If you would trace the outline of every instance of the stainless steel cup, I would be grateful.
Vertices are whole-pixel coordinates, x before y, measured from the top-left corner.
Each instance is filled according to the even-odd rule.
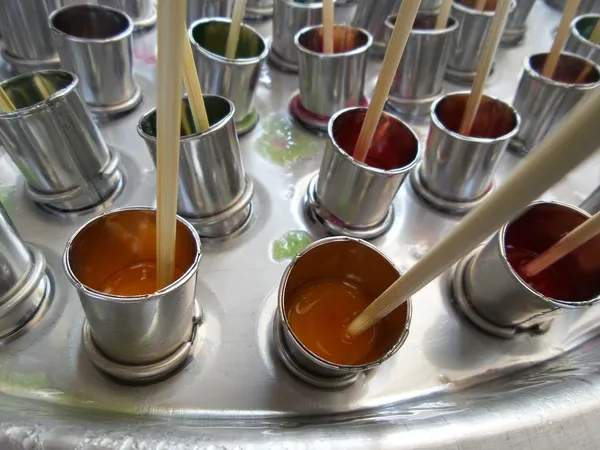
[[[233,8],[233,0],[188,0],[187,13],[187,22],[188,26],[199,19],[203,18],[222,17],[231,17]]]
[[[296,34],[294,42],[298,50],[299,62],[299,82],[301,103],[308,111],[319,116],[329,117],[341,109],[359,105],[363,99],[364,84],[369,50],[372,44],[372,37],[366,31],[343,25],[334,25],[334,53],[330,54],[323,53],[323,27],[321,25],[303,29]]]
[[[582,16],[576,17],[571,24],[570,29],[570,35],[565,46],[564,51],[576,54],[589,60],[596,64],[600,64],[600,44],[593,43],[589,39],[597,22],[600,20],[600,14],[588,14]]]
[[[531,55],[525,61],[525,65],[512,104],[520,116],[522,121],[519,131],[510,142],[509,148],[518,154],[525,155],[542,140],[551,129],[588,93],[600,86],[600,67],[581,57],[567,53],[561,54],[553,79],[542,76],[541,72],[547,53]],[[582,82],[575,82],[583,70],[590,65],[592,66]]]
[[[183,273],[178,279],[168,286],[149,295],[123,296],[108,294],[102,291],[104,283],[119,270],[144,262],[156,261],[156,211],[150,208],[136,207],[113,210],[94,218],[80,228],[68,241],[63,257],[63,265],[67,276],[76,289],[84,311],[95,344],[109,360],[131,365],[147,365],[164,360],[190,341],[194,325],[193,321],[198,267],[201,254],[199,237],[193,227],[182,219],[178,217],[175,264]]]
[[[391,14],[397,12],[402,0],[379,0],[375,1],[369,0],[357,0],[357,6],[355,14],[351,24],[355,28],[367,30],[373,37],[373,48],[371,52],[372,55],[383,56],[387,44],[385,38],[385,20]]]
[[[412,307],[410,299],[386,317],[382,335],[378,344],[360,365],[341,365],[332,363],[320,357],[307,348],[294,333],[288,321],[289,309],[295,292],[302,284],[316,279],[333,278],[360,281],[361,286],[375,298],[385,291],[400,275],[399,271],[389,259],[374,246],[361,240],[345,237],[332,237],[317,241],[309,245],[296,256],[286,268],[279,285],[278,296],[278,308],[275,315],[275,339],[283,362],[292,373],[306,382],[315,386],[325,388],[339,388],[347,386],[355,381],[359,373],[379,366],[398,351],[408,336],[412,312]]]
[[[0,84],[17,107],[16,111],[0,113],[0,141],[27,181],[28,194],[37,203],[54,212],[81,211],[102,203],[116,195],[122,184],[122,177],[118,167],[118,157],[109,151],[94,121],[77,91],[78,79],[72,73],[60,71],[46,71],[21,75],[5,81]]]
[[[50,282],[46,272],[46,263],[43,254],[37,249],[24,243],[21,239],[12,222],[1,204],[0,206],[0,265],[1,269],[0,274],[0,339],[7,337],[28,324],[40,309],[43,303],[51,294],[52,290]]]
[[[134,31],[150,28],[156,25],[157,13],[153,0],[98,0],[99,5],[113,8],[125,12],[132,20],[134,27]]]
[[[516,6],[512,14],[510,15],[503,32],[500,44],[505,47],[513,47],[521,44],[524,40],[527,28],[526,21],[536,0],[517,0]]]
[[[450,47],[454,34],[458,27],[458,22],[450,16],[446,28],[435,29],[437,13],[433,12],[419,12],[416,18],[408,40],[388,98],[388,105],[403,116],[414,117],[426,115],[429,111],[432,103],[442,92],[444,74],[450,53]],[[390,15],[386,21],[386,41],[391,35],[396,19],[396,15]]]
[[[600,211],[600,186],[599,186],[581,203],[580,208],[584,210],[593,215]]]
[[[201,236],[212,237],[220,237],[230,234],[242,225],[249,218],[253,188],[251,181],[245,177],[241,154],[233,120],[234,106],[229,100],[216,96],[204,96],[210,127],[205,132],[189,134],[182,133],[180,141],[180,156],[178,194],[178,214],[182,216],[196,227]],[[156,109],[152,109],[141,118],[138,125],[138,133],[145,141],[153,160],[156,164]],[[184,120],[193,124],[188,98],[183,98]],[[223,219],[220,226],[213,221],[217,216]],[[208,221],[212,226],[205,226]]]
[[[579,6],[577,10],[577,15],[581,15],[591,13],[600,13],[600,3],[595,0],[581,0]],[[566,1],[567,0],[545,0],[548,5],[557,10],[561,12],[563,11]]]
[[[268,53],[267,45],[258,32],[245,24],[242,25],[235,59],[229,59],[224,56],[227,38],[231,21],[225,18],[206,18],[194,22],[189,29],[189,37],[195,50],[196,60],[196,66],[204,94],[218,95],[230,99],[235,107],[235,116],[236,128],[239,135],[243,134],[251,130],[256,124],[258,120],[258,114],[254,107],[254,97],[262,64]]]
[[[392,202],[409,171],[416,165],[420,155],[420,145],[417,137],[408,125],[391,115],[383,113],[366,161],[362,163],[355,160],[352,155],[366,112],[366,108],[348,108],[337,113],[329,120],[328,137],[319,173],[311,182],[308,189],[306,201],[309,213],[316,219],[320,221],[331,234],[341,234],[361,238],[372,238],[382,234],[389,228],[393,219]]]
[[[79,89],[91,112],[100,115],[117,115],[131,110],[141,103],[142,94],[133,77],[133,58],[132,41],[133,23],[126,14],[118,10],[96,5],[74,5],[59,9],[51,14],[49,18],[55,44],[63,66],[77,75],[80,80]]]
[[[274,0],[247,0],[245,11],[245,19],[250,20],[262,20],[271,17],[273,14]]]
[[[454,38],[451,47],[451,52],[447,66],[446,77],[449,81],[460,84],[470,84],[473,80],[483,51],[494,13],[494,9],[479,11],[475,10],[475,0],[455,0],[452,5],[451,14],[459,23],[458,29],[454,34]],[[511,7],[511,15],[516,5],[513,1]]]
[[[427,145],[422,162],[411,175],[411,181],[414,189],[421,197],[437,208],[445,212],[460,214],[466,213],[483,200],[493,187],[493,174],[510,140],[518,132],[520,121],[519,116],[511,106],[497,99],[484,95],[481,102],[470,136],[462,135],[458,132],[469,94],[468,92],[458,92],[445,95],[436,101],[431,108],[431,121]]]
[[[600,301],[600,267],[597,256],[600,252],[600,237],[594,238],[547,269],[546,280],[540,283],[550,290],[545,294],[537,290],[540,285],[522,279],[513,252],[525,253],[527,258],[541,253],[588,218],[589,214],[575,207],[563,203],[535,202],[522,215],[505,225],[481,248],[460,263],[454,275],[454,289],[460,309],[476,324],[485,330],[502,337],[510,337],[519,331],[544,329],[549,321],[564,310],[586,308]]]
[[[0,28],[4,44],[2,51],[2,58],[11,65],[12,70],[18,73],[24,73],[39,69],[59,68],[60,62],[54,46],[48,22],[49,6],[46,0],[5,0],[0,3]]]

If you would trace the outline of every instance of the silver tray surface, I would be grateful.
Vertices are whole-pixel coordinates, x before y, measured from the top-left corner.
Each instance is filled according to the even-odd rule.
[[[360,377],[354,386],[340,391],[315,390],[292,377],[275,355],[271,340],[271,322],[276,306],[274,291],[289,259],[281,255],[290,234],[305,242],[325,236],[324,230],[304,217],[302,201],[308,182],[318,169],[325,140],[301,129],[287,114],[288,101],[297,87],[297,76],[280,73],[265,63],[255,103],[262,118],[255,130],[240,139],[246,170],[256,187],[252,223],[244,232],[224,240],[204,240],[197,294],[206,312],[204,340],[193,360],[179,373],[162,382],[143,387],[118,384],[97,372],[82,351],[81,332],[84,316],[75,291],[62,272],[61,257],[66,241],[91,215],[62,218],[45,213],[25,197],[24,180],[8,156],[0,149],[0,198],[23,238],[43,251],[56,283],[54,300],[39,322],[22,337],[0,344],[0,449],[26,448],[137,449],[204,448],[219,449],[266,448],[525,449],[599,448],[600,384],[598,373],[600,308],[560,316],[545,335],[502,340],[482,334],[456,313],[449,300],[449,277],[442,276],[414,296],[410,336],[400,351],[380,368]],[[155,199],[155,169],[136,127],[140,116],[155,105],[155,31],[134,36],[136,79],[145,95],[141,107],[119,120],[98,122],[108,144],[120,154],[125,180],[124,191],[108,208],[130,205],[152,205]],[[409,267],[458,222],[456,218],[436,213],[419,200],[406,180],[394,203],[394,224],[385,235],[373,241],[403,270]],[[501,49],[486,92],[510,103],[526,56],[549,49],[559,15],[539,0],[530,15],[525,45],[512,49]],[[600,154],[549,190],[543,197],[579,204],[600,183]],[[500,184],[522,159],[507,153],[495,177]],[[380,63],[372,59],[368,73],[368,93],[372,92]],[[426,138],[428,124],[423,122],[413,124],[422,140]],[[255,25],[265,37],[270,35],[272,22]],[[448,84],[445,91],[464,89]]]

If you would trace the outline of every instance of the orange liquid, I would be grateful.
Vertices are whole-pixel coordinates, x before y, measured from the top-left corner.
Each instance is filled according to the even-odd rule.
[[[338,279],[322,279],[303,284],[293,295],[291,306],[287,312],[288,322],[296,337],[311,351],[322,358],[332,363],[346,365],[354,365],[372,362],[367,358],[377,344],[380,324],[376,325],[359,336],[352,339],[347,333],[346,329],[350,322],[372,302],[373,298],[359,286],[346,280]]]
[[[155,261],[141,261],[121,269],[114,273],[101,284],[100,291],[109,294],[123,296],[132,296],[152,294],[157,291],[157,269]],[[182,276],[184,271],[175,266],[175,277],[176,279]]]

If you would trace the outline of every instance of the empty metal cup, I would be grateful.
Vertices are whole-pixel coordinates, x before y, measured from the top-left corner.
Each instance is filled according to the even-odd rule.
[[[416,165],[420,155],[420,145],[417,137],[408,125],[391,115],[383,113],[381,117],[365,163],[358,162],[352,156],[366,112],[366,108],[349,108],[336,113],[329,121],[328,137],[319,173],[310,182],[305,200],[309,214],[323,225],[329,233],[367,239],[379,236],[387,230],[393,221],[393,213],[392,202],[409,171]]]
[[[596,0],[581,0],[578,7],[577,11],[577,15],[581,15],[591,13],[600,13],[600,3]],[[563,12],[566,0],[545,0],[548,5],[557,10]]]
[[[580,208],[584,210],[593,215],[600,211],[600,186],[599,186],[581,203]]]
[[[11,65],[12,70],[18,73],[24,73],[39,69],[59,68],[60,64],[59,58],[53,45],[52,36],[48,23],[48,17],[49,11],[47,2],[43,0],[5,0],[0,3],[0,28],[4,45],[2,52],[3,59]]]
[[[400,275],[399,271],[389,259],[374,246],[361,240],[345,237],[334,237],[319,240],[309,245],[296,256],[286,268],[279,285],[278,296],[278,307],[274,320],[274,338],[282,361],[293,374],[309,384],[323,388],[339,388],[347,386],[356,381],[359,373],[372,369],[380,365],[396,353],[407,339],[412,313],[412,308],[410,299],[385,318],[381,325],[376,344],[369,354],[360,363],[352,365],[341,365],[330,362],[314,353],[297,337],[288,321],[292,301],[295,293],[304,283],[320,279],[341,279],[360,284],[374,299],[386,290]]]
[[[252,20],[262,20],[271,17],[273,14],[274,0],[247,0],[245,11],[245,19]]]
[[[181,274],[172,284],[151,294],[124,296],[105,292],[115,275],[124,270],[156,261],[156,211],[150,208],[135,207],[113,210],[94,218],[80,228],[68,241],[63,257],[63,266],[69,280],[77,290],[86,318],[93,345],[98,348],[107,360],[124,366],[147,367],[162,363],[163,374],[178,367],[170,358],[177,354],[181,363],[181,350],[187,348],[186,357],[193,337],[197,273],[201,254],[199,237],[193,227],[182,219],[178,217],[175,262],[176,268]],[[97,359],[91,359],[102,370],[109,371],[111,367],[100,366]]]
[[[295,35],[294,41],[298,50],[299,60],[299,79],[301,103],[308,111],[319,116],[329,117],[341,109],[360,105],[364,96],[364,84],[369,50],[372,44],[372,38],[366,31],[343,25],[334,25],[334,51],[331,55],[323,53],[323,27],[321,25],[303,29]]]
[[[78,79],[72,73],[60,71],[45,71],[21,75],[5,81],[0,84],[15,105],[16,111],[0,113],[0,141],[27,181],[27,193],[37,203],[54,212],[77,211],[85,210],[105,202],[118,193],[122,184],[122,177],[118,167],[118,157],[109,151],[93,119],[77,91]]]
[[[30,322],[52,293],[52,287],[46,272],[46,264],[44,256],[38,249],[23,242],[3,207],[0,204],[0,265],[1,269],[0,274],[0,340],[21,329]]]
[[[438,14],[434,12],[421,12],[417,15],[408,39],[404,52],[388,97],[388,105],[397,112],[404,116],[413,117],[422,116],[428,114],[432,103],[442,92],[444,74],[450,53],[450,47],[454,34],[458,27],[458,22],[450,16],[445,28],[436,29],[435,24]],[[389,39],[396,21],[396,15],[391,15],[386,21],[386,32]]]
[[[546,52],[528,57],[525,61],[525,65],[513,101],[513,105],[522,120],[521,127],[510,143],[509,148],[518,154],[525,155],[542,140],[551,129],[588,93],[600,86],[600,68],[582,57],[567,53],[561,53],[555,73],[552,79],[544,77],[541,73],[547,54]],[[586,73],[582,80],[577,80],[585,69]]]
[[[233,8],[233,0],[188,0],[187,11],[187,22],[188,26],[199,19],[203,18],[222,17],[231,17]]]
[[[411,175],[411,183],[417,194],[437,209],[449,213],[464,214],[481,202],[492,189],[494,171],[510,140],[519,131],[520,117],[511,106],[493,97],[483,96],[471,131],[468,137],[458,133],[469,94],[468,92],[459,92],[445,95],[434,103],[431,109],[431,121],[429,134],[422,162]]]
[[[157,12],[153,0],[98,0],[98,5],[114,8],[125,12],[132,20],[134,27],[134,31],[145,29],[155,26],[157,18]]]
[[[516,6],[512,14],[510,14],[503,32],[500,44],[506,47],[510,47],[520,45],[524,40],[527,28],[526,21],[536,0],[517,0]]]
[[[590,14],[582,16],[576,17],[571,24],[570,29],[570,35],[564,49],[567,52],[573,53],[583,57],[591,61],[596,64],[600,64],[600,45],[589,40],[595,26],[600,19],[600,15],[596,14]]]
[[[178,213],[195,226],[202,237],[221,237],[229,234],[238,229],[250,218],[253,183],[245,177],[241,154],[233,120],[234,112],[233,104],[227,99],[216,96],[204,96],[210,128],[204,132],[190,134],[182,130],[180,142],[180,154],[178,193]],[[139,120],[138,133],[145,141],[153,161],[156,163],[156,109],[152,109]],[[193,123],[188,98],[183,98],[184,122]]]
[[[239,135],[249,132],[256,124],[259,118],[258,113],[254,107],[254,97],[262,64],[268,53],[267,45],[258,32],[242,23],[235,59],[225,58],[225,48],[231,20],[224,18],[206,18],[194,22],[189,29],[189,37],[194,47],[196,58],[196,67],[204,94],[218,95],[231,100],[235,107],[235,118],[236,128]]]
[[[357,0],[357,8],[351,24],[355,28],[367,30],[373,37],[373,48],[370,54],[381,56],[385,53],[387,43],[385,37],[385,22],[387,17],[391,14],[397,12],[402,0],[379,0],[375,1],[369,0]]]
[[[454,33],[451,48],[451,52],[447,66],[446,77],[449,81],[460,84],[470,84],[473,80],[483,51],[494,13],[495,0],[488,0],[484,11],[475,10],[475,0],[455,0],[452,5],[451,14],[459,23],[458,30]],[[515,7],[514,0],[511,5],[511,14]]]
[[[131,110],[141,103],[142,94],[133,77],[133,60],[132,41],[133,23],[126,14],[118,10],[96,5],[74,5],[59,9],[50,15],[49,21],[53,32],[55,44],[63,66],[77,75],[80,80],[79,89],[91,112],[95,114],[108,116],[117,115]]]
[[[521,331],[540,331],[548,327],[548,322],[564,310],[590,307],[600,300],[600,266],[598,256],[600,252],[600,236],[595,237],[533,278],[523,279],[519,272],[522,265],[544,251],[587,219],[590,215],[575,207],[562,203],[538,202],[531,205],[522,215],[505,225],[481,248],[477,250],[458,264],[454,274],[453,285],[454,295],[459,307],[471,321],[486,331],[501,337],[508,338]]]

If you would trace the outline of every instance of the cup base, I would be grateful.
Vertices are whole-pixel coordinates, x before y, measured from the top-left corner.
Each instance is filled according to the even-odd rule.
[[[2,300],[0,308],[0,340],[4,343],[15,338],[19,337],[32,328],[46,312],[51,302],[54,290],[53,284],[46,270],[46,261],[41,251],[34,247],[28,246],[32,256],[33,264],[24,282],[7,298]]]
[[[265,20],[271,18],[273,15],[273,10],[274,10],[273,6],[269,6],[271,7],[266,7],[262,8],[258,7],[246,7],[245,10],[244,19],[249,20]]]
[[[421,171],[421,162],[411,172],[409,176],[410,184],[413,190],[418,197],[438,211],[452,215],[464,215],[484,201],[494,188],[493,184],[484,195],[470,201],[459,201],[443,198],[434,193],[427,187],[422,178]]]
[[[235,121],[236,130],[238,137],[246,134],[253,130],[259,122],[260,116],[256,108],[253,108],[251,112],[245,117],[239,121]]]
[[[326,376],[315,374],[307,370],[295,362],[285,343],[283,326],[276,313],[272,320],[273,326],[272,332],[273,334],[273,343],[281,361],[289,372],[297,378],[306,383],[317,388],[334,390],[346,388],[355,383],[358,379],[359,373],[346,374],[338,377]]]
[[[87,104],[89,111],[96,116],[104,118],[116,118],[135,109],[141,102],[143,98],[143,94],[136,82],[134,94],[128,99],[118,104],[110,105],[95,105]]]
[[[342,235],[366,240],[375,238],[386,232],[391,226],[393,222],[393,205],[391,205],[384,219],[374,226],[367,228],[357,228],[348,226],[332,215],[317,201],[316,190],[318,179],[318,173],[310,181],[304,199],[304,210],[310,221],[321,224],[330,235]]]
[[[526,31],[526,27],[520,27],[522,28],[510,29],[506,29],[503,34],[500,42],[500,46],[505,48],[510,47],[515,47],[520,46],[524,43]]]
[[[542,334],[548,331],[551,321],[547,321],[524,327],[518,326],[510,327],[498,325],[487,320],[478,313],[469,298],[465,284],[466,273],[473,259],[481,248],[481,246],[474,250],[468,255],[458,262],[454,267],[450,269],[450,296],[451,302],[456,308],[465,318],[479,329],[491,335],[505,339],[510,339],[521,333],[526,333],[536,335]]]
[[[217,238],[232,237],[244,231],[249,225],[251,221],[253,208],[252,201],[254,193],[254,187],[252,181],[246,177],[246,186],[244,191],[238,201],[226,210],[213,216],[201,218],[196,218],[184,217],[198,232],[201,237],[206,238]]]
[[[157,21],[157,11],[154,6],[150,15],[133,21],[134,28],[134,32],[146,30],[152,28],[156,25]]]
[[[444,77],[449,82],[461,85],[470,85],[473,81],[476,75],[476,71],[469,72],[461,71],[457,70],[447,67]],[[490,72],[490,76],[494,73],[495,69],[495,64],[492,65]]]
[[[58,69],[60,68],[60,60],[58,55],[50,58],[38,60],[30,60],[17,57],[13,55],[5,49],[2,49],[1,53],[2,57],[11,67],[12,71],[18,74],[28,73],[39,70]]]
[[[405,118],[416,118],[426,116],[429,114],[432,104],[441,94],[441,92],[431,97],[416,99],[395,97],[391,95],[388,98],[386,105],[391,112]]]
[[[192,319],[194,325],[189,340],[182,345],[174,352],[163,360],[151,364],[139,365],[128,365],[116,362],[107,358],[97,346],[93,338],[87,319],[84,321],[82,329],[82,342],[84,350],[91,363],[100,371],[109,376],[127,383],[144,384],[154,382],[165,378],[177,369],[179,369],[191,353],[193,348],[201,343],[201,339],[199,333],[202,323],[202,311],[196,300],[194,310],[194,315]]]
[[[270,38],[268,43],[269,49],[267,59],[270,65],[276,69],[285,73],[297,74],[299,70],[298,62],[292,62],[284,58],[277,53],[272,47],[272,38]]]

